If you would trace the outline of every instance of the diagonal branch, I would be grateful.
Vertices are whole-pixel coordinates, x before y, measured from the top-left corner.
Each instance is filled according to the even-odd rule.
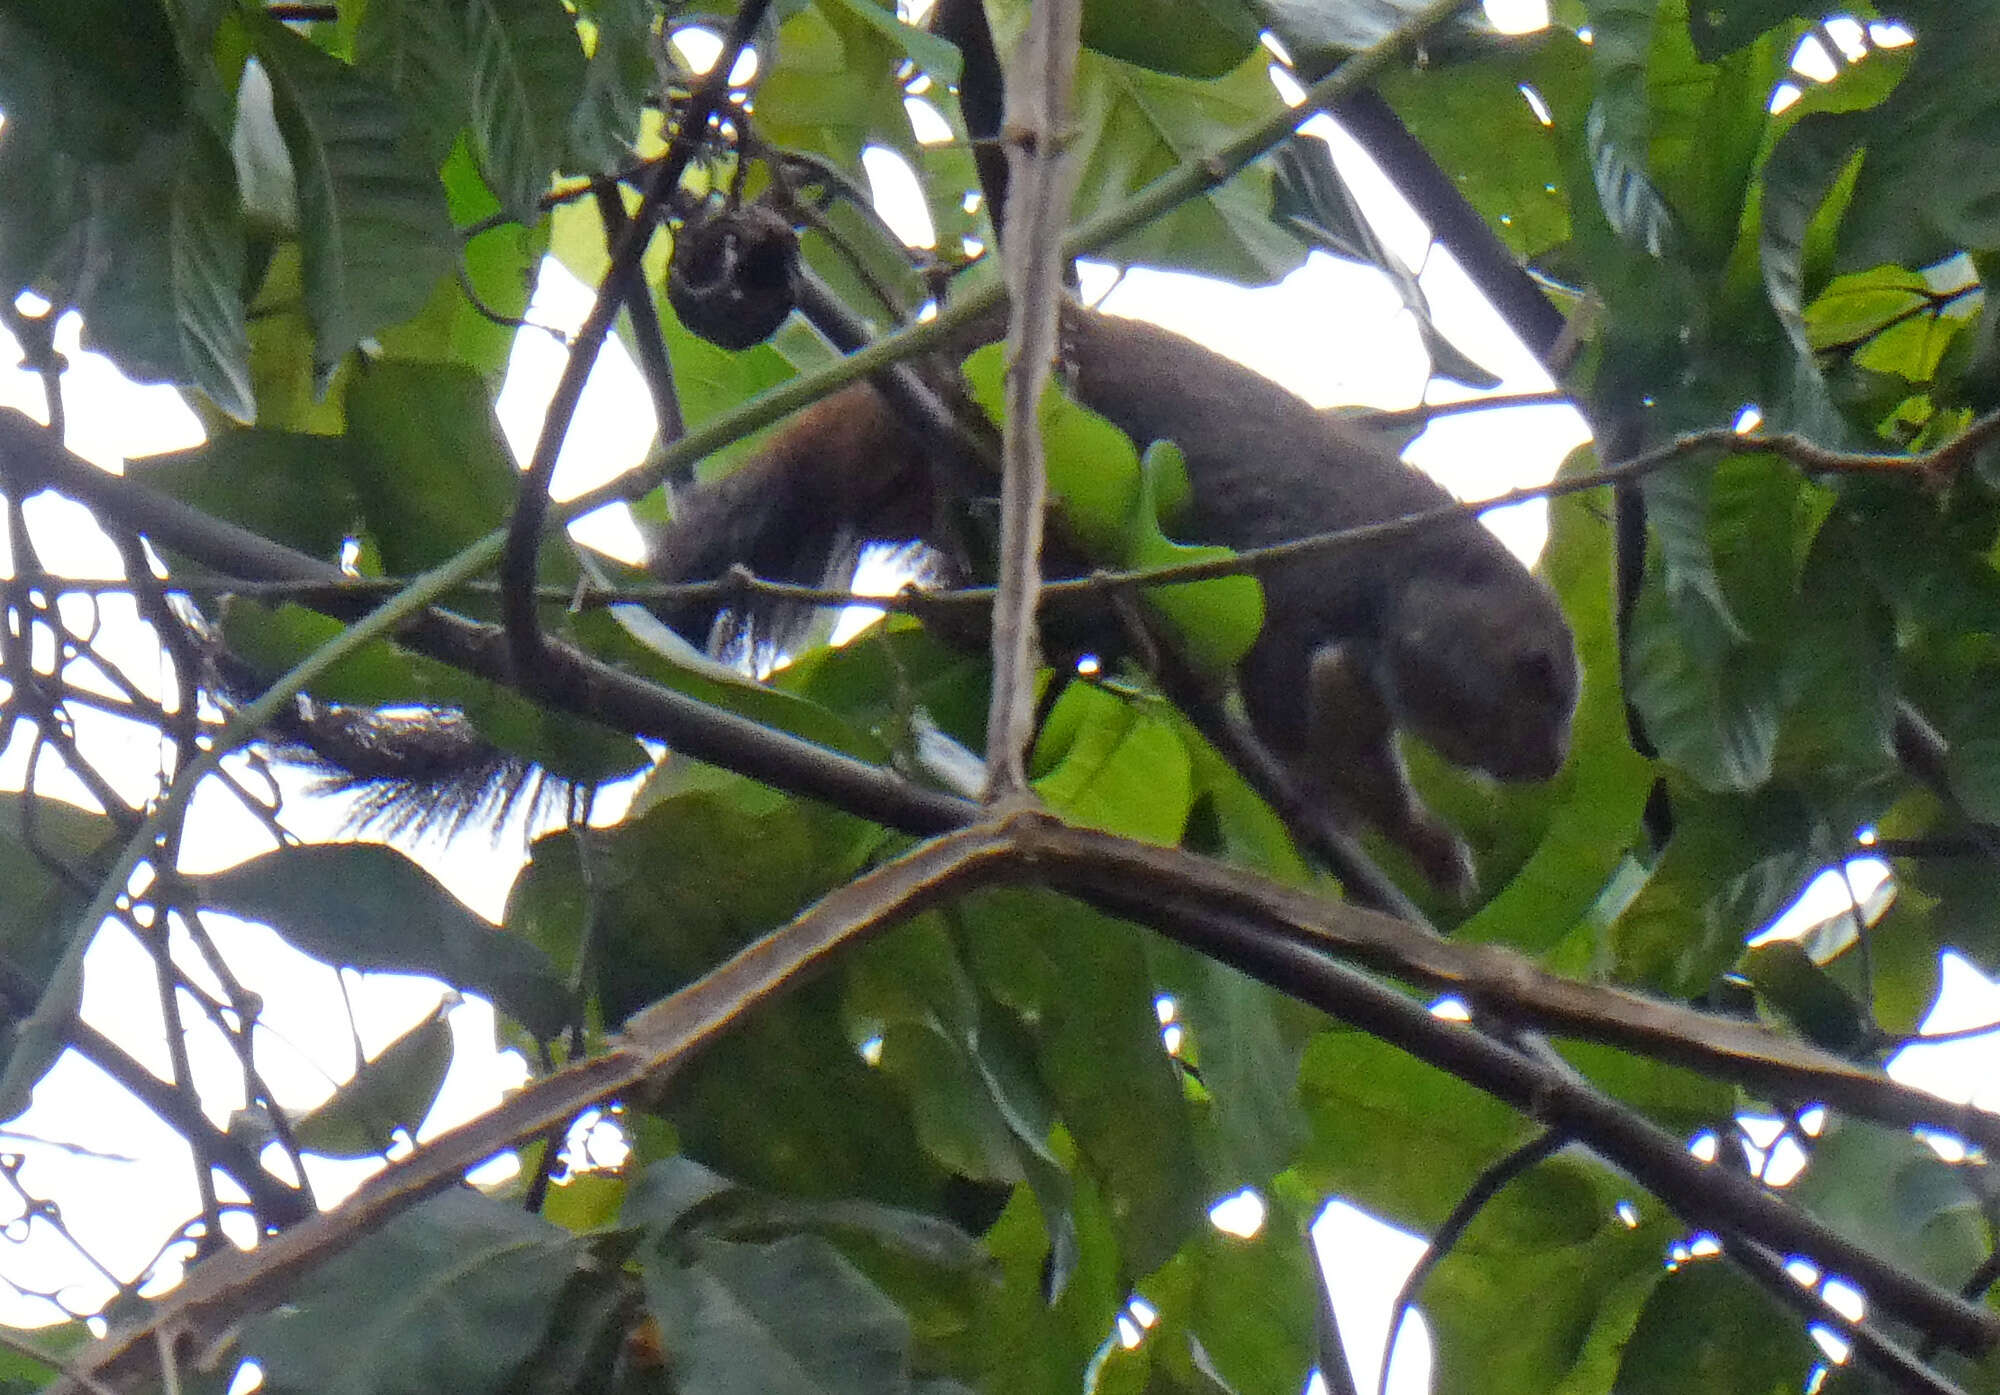
[[[157,1350],[202,1354],[245,1317],[276,1304],[311,1270],[419,1201],[458,1183],[466,1172],[500,1151],[543,1133],[604,1099],[670,1073],[730,1027],[743,1013],[826,967],[836,953],[941,901],[995,879],[1008,869],[1014,845],[1006,823],[978,825],[933,841],[829,894],[787,926],[753,943],[693,984],[636,1014],[607,1052],[535,1082],[487,1114],[445,1133],[369,1180],[341,1205],[268,1240],[256,1250],[219,1257],[192,1270],[183,1285],[145,1320],[116,1332],[79,1355],[55,1393],[109,1386],[131,1390],[150,1378]]]
[[[542,1133],[585,1108],[673,1071],[751,1010],[817,972],[864,937],[976,887],[1011,882],[1085,891],[1102,908],[1140,920],[1440,1067],[1588,1147],[1653,1191],[1690,1224],[1799,1254],[1861,1283],[1873,1302],[1963,1350],[1979,1353],[2000,1345],[2000,1316],[1912,1276],[1783,1202],[1749,1177],[1699,1162],[1673,1137],[1568,1073],[1464,1025],[1433,1016],[1424,1006],[1329,956],[1326,929],[1345,925],[1349,945],[1380,956],[1393,931],[1435,950],[1437,944],[1386,917],[1344,906],[1311,907],[1311,919],[1289,923],[1280,909],[1312,900],[1186,854],[1064,826],[1024,809],[940,838],[834,891],[791,923],[750,945],[697,982],[636,1014],[607,1052],[538,1081],[490,1113],[438,1138],[373,1179],[346,1202],[251,1251],[202,1265],[151,1318],[108,1339],[77,1364],[79,1376],[113,1385],[147,1377],[155,1348],[203,1350],[246,1316],[278,1302],[312,1268],[498,1151]],[[1767,1038],[1772,1052],[1804,1060],[1818,1054],[1747,1026],[1656,1003],[1652,1008],[1695,1036]],[[1571,984],[1620,1010],[1628,995]],[[1460,955],[1483,947],[1444,946]],[[1521,975],[1540,973],[1517,959]]]

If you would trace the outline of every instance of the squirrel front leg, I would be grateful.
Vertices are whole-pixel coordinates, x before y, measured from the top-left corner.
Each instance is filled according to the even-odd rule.
[[[1334,813],[1343,823],[1373,827],[1410,855],[1427,880],[1462,903],[1477,889],[1474,865],[1465,842],[1420,801],[1395,744],[1396,718],[1360,641],[1332,643],[1305,652],[1284,636],[1266,636],[1246,660],[1240,677],[1245,704],[1258,734],[1284,764],[1304,795]]]

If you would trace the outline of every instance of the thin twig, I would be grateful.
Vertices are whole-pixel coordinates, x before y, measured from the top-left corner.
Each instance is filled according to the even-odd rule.
[[[1505,1155],[1482,1171],[1430,1239],[1429,1245],[1398,1290],[1393,1300],[1375,1395],[1386,1395],[1391,1358],[1403,1325],[1430,1274],[1449,1255],[1486,1205],[1508,1184],[1564,1147],[1570,1140],[1552,1129]]]

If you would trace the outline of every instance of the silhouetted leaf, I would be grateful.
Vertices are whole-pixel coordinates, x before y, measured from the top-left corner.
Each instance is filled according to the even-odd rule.
[[[554,1034],[568,1019],[567,990],[539,948],[479,918],[405,855],[377,844],[347,844],[286,847],[248,860],[226,871],[193,879],[202,904],[216,911],[270,925],[294,945],[332,964],[362,969],[427,974],[486,997],[540,1037]]]

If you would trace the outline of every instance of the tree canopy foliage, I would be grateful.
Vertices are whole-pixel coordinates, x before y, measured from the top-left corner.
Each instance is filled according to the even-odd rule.
[[[566,390],[615,332],[643,370],[663,429],[652,466],[559,515],[729,468],[783,412],[925,348],[999,277],[960,86],[971,56],[873,0],[337,0],[0,0],[0,270],[12,328],[61,428],[60,313],[130,376],[179,385],[208,432],[201,447],[102,474],[19,414],[0,417],[12,566],[0,639],[10,743],[40,775],[0,801],[0,1112],[13,1118],[63,1051],[87,1057],[186,1137],[203,1207],[172,1249],[198,1262],[173,1294],[124,1273],[102,1342],[71,1322],[0,1353],[5,1388],[223,1390],[246,1358],[272,1391],[1297,1391],[1312,1368],[1352,1389],[1304,1230],[1336,1195],[1439,1242],[1409,1291],[1432,1326],[1440,1391],[2000,1390],[1993,1119],[1894,1083],[1883,1070],[1935,1001],[1943,951],[2000,969],[2000,318],[1986,290],[2000,264],[2000,6],[1922,1],[1836,18],[1781,0],[1560,0],[1538,34],[1360,0],[1086,0],[1065,151],[1079,166],[1067,253],[1267,284],[1319,251],[1378,264],[1407,298],[1439,375],[1479,385],[1484,372],[1431,324],[1415,271],[1382,245],[1270,80],[1274,62],[1328,103],[1586,415],[1596,439],[1565,471],[1542,564],[1577,634],[1586,680],[1568,765],[1547,785],[1499,787],[1409,751],[1423,793],[1473,844],[1481,897],[1439,905],[1383,846],[1334,877],[1133,657],[1098,675],[1046,674],[1029,775],[1053,817],[984,814],[943,780],[939,749],[980,750],[992,686],[986,659],[916,604],[842,648],[806,644],[761,685],[607,601],[645,588],[549,531],[540,552],[542,666],[528,667],[487,576],[523,497],[492,403],[544,256],[600,289]],[[451,1057],[442,1017],[418,1024],[308,1115],[275,1109],[251,1048],[263,1006],[210,934],[224,916],[257,922],[332,965],[429,975],[492,1000],[536,1080],[317,1216],[297,1158],[378,1154],[425,1116]],[[476,764],[432,812],[471,837],[524,789],[555,817],[491,927],[397,850],[291,839],[269,766],[306,754],[382,790]],[[799,225],[813,296],[768,342],[729,352],[690,333],[668,304],[668,250],[705,206],[748,197]],[[1126,568],[1200,561],[1159,529],[1161,471],[1085,413],[1050,410],[1046,445],[1069,526]],[[79,1016],[86,945],[129,934],[158,967],[164,1075]],[[1818,870],[1864,852],[1891,860],[1894,902],[1747,948]],[[83,502],[124,560],[115,584],[68,582],[40,559],[22,504],[43,490]],[[1225,665],[1256,633],[1256,591],[1240,576],[1178,591],[1170,617],[1198,664]],[[194,787],[266,821],[270,850],[213,875],[175,870]],[[866,150],[894,151],[917,174],[940,250],[912,253],[861,193]],[[154,730],[158,782],[141,793],[88,741],[86,712]],[[755,50],[755,77],[691,73],[667,38],[693,26]],[[561,1149],[569,1123],[615,1101],[629,1157],[613,1170]],[[166,658],[139,671],[98,645],[103,613],[134,605]],[[497,1195],[452,1185],[474,1163],[515,1148],[522,1179]],[[239,1079],[196,1093],[191,1038],[226,1041]],[[1217,1229],[1207,1208],[1246,1187],[1267,1207],[1250,1239]],[[589,790],[643,772],[629,815],[588,828]],[[21,1166],[0,1158],[28,1229],[64,1229]],[[1027,0],[984,0],[1003,58],[1028,24]],[[536,461],[551,462],[577,404],[560,389]],[[979,399],[998,401],[999,360],[969,369]],[[1809,1323],[1849,1358],[1827,1373]]]

